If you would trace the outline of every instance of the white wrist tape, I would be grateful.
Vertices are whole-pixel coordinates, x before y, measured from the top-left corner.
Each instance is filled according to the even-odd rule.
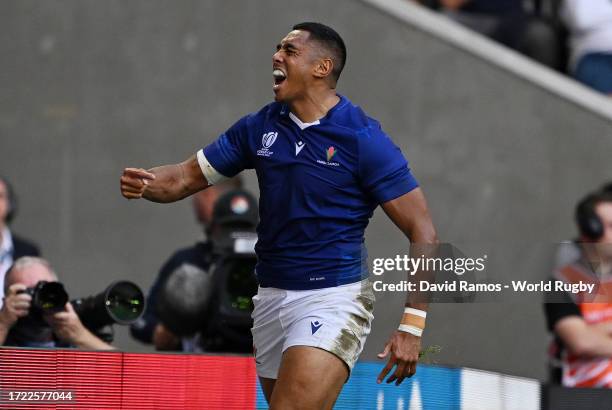
[[[405,307],[404,312],[404,313],[409,314],[410,314],[424,318],[426,318],[428,312],[421,310],[408,307]]]
[[[415,326],[410,325],[400,324],[398,328],[398,330],[404,332],[409,333],[415,336],[420,337],[422,336],[423,330]]]

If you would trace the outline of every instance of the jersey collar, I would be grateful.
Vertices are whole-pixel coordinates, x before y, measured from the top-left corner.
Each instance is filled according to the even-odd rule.
[[[289,112],[288,117],[302,130],[303,130],[311,126],[320,124],[320,120],[315,120],[317,121],[307,123],[303,122],[296,116],[293,113]]]
[[[325,116],[320,119],[313,122],[306,123],[301,121],[297,116],[291,113],[287,105],[283,103],[280,113],[283,116],[287,117],[293,121],[301,130],[303,130],[311,126],[318,125],[330,118],[333,114],[348,103],[348,100],[343,95],[337,94],[340,99],[338,103],[331,108],[326,114]]]

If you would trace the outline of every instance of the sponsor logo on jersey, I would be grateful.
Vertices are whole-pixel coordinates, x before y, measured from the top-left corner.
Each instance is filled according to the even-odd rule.
[[[297,156],[305,146],[305,143],[301,142],[303,141],[299,141],[295,143],[295,155]]]
[[[318,321],[311,321],[311,327],[312,335],[313,335],[324,325]]]
[[[332,158],[336,155],[337,151],[335,147],[331,146],[327,148],[326,153],[326,161],[321,160],[317,160],[316,162],[323,165],[332,166],[339,166],[341,165],[337,162],[331,162]]]

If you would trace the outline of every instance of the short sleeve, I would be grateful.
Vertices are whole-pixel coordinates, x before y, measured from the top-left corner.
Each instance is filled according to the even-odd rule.
[[[209,176],[217,172],[221,177],[232,177],[245,169],[253,168],[248,149],[249,125],[249,120],[250,116],[245,116],[237,122],[224,133],[220,135],[218,139],[206,147],[198,153],[198,159],[203,172],[209,181],[214,184],[216,177],[211,181]]]
[[[410,171],[407,161],[401,151],[385,133],[378,126],[374,126],[358,135],[359,153],[359,176],[363,189],[380,204],[389,201],[409,192],[418,187],[418,183]]]

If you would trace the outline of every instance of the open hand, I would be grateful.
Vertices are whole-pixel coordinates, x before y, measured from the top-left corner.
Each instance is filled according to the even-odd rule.
[[[411,377],[415,374],[421,346],[421,337],[415,336],[409,333],[400,331],[395,331],[386,344],[383,352],[378,354],[379,359],[383,359],[390,354],[389,360],[386,365],[380,373],[377,379],[377,383],[381,383],[390,371],[396,366],[395,372],[386,380],[387,384],[396,381],[396,385],[400,385],[406,377]]]

